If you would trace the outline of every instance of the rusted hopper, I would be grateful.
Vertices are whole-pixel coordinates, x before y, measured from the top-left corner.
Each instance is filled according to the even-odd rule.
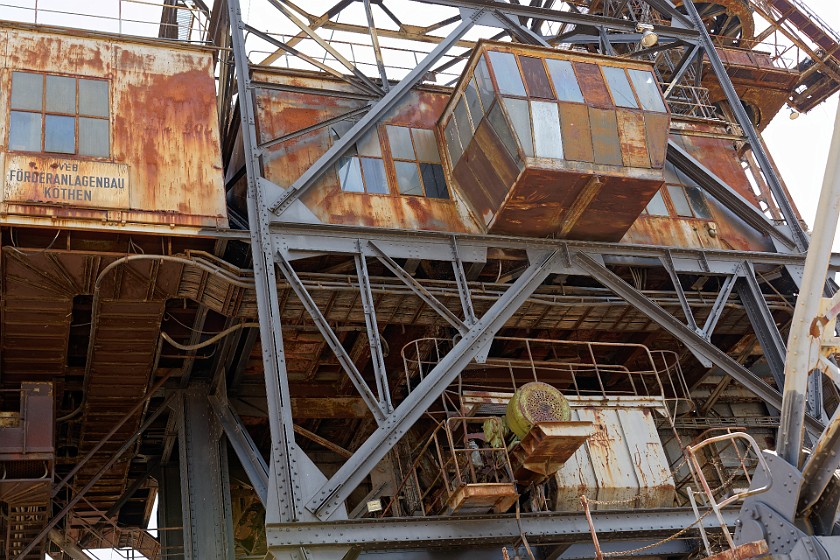
[[[670,116],[650,66],[640,62],[486,41],[477,48],[438,124],[447,153],[446,164],[458,190],[490,232],[534,236],[554,235],[565,238],[618,242],[662,184]]]

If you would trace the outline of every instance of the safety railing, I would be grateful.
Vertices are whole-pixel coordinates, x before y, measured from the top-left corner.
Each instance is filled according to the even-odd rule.
[[[452,391],[475,390],[513,392],[522,384],[532,381],[540,381],[551,384],[567,395],[583,396],[619,396],[654,397],[662,399],[671,418],[694,409],[687,384],[675,353],[666,351],[651,352],[645,345],[508,337],[495,337],[489,355],[483,363],[471,363],[462,373]],[[453,347],[452,339],[422,338],[410,342],[401,349],[407,389],[411,391],[440,361]]]
[[[162,0],[115,0],[91,2],[66,2],[54,0],[0,0],[0,19],[25,23],[56,26],[124,35],[173,40],[182,42],[201,43],[207,42],[209,13],[204,10],[203,5],[190,0],[180,0],[173,3]]]
[[[503,433],[502,419],[495,417],[451,417],[438,424],[424,444],[416,453],[413,461],[405,471],[395,494],[378,516],[382,517],[395,514],[398,502],[402,499],[402,507],[410,515],[431,515],[443,513],[452,502],[452,498],[461,490],[471,485],[500,484],[513,484],[514,478],[508,450],[504,445],[495,447],[486,441],[486,433]],[[407,499],[417,503],[405,503]]]
[[[733,432],[708,438],[695,445],[686,446],[686,451],[692,473],[701,486],[706,505],[710,507],[718,521],[725,539],[731,550],[736,546],[729,531],[728,526],[720,512],[724,507],[751,496],[766,492],[771,488],[773,482],[769,467],[763,455],[762,450],[752,436],[744,432]],[[698,452],[705,448],[723,442],[734,443],[738,440],[744,440],[755,455],[767,478],[767,483],[756,488],[733,491],[729,496],[720,501],[716,496],[716,490],[711,487],[708,481],[702,465],[698,457]],[[700,530],[708,553],[712,554],[705,531],[701,524]],[[695,511],[699,516],[693,492],[688,493]],[[748,483],[752,482],[745,466],[744,470]]]

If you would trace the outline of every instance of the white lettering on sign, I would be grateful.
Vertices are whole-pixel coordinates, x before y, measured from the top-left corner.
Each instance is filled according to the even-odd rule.
[[[100,162],[69,160],[31,156],[20,156],[8,154],[5,169],[5,201],[56,203],[84,206],[108,208],[129,208],[128,175],[128,166],[121,164]]]

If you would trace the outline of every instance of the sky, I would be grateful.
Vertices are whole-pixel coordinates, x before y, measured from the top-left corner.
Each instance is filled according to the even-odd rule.
[[[765,142],[805,221],[812,227],[819,197],[838,103],[838,94],[795,120],[790,120],[785,110],[772,121],[764,132]],[[37,4],[41,10],[39,22],[70,26],[95,27],[105,30],[146,35],[156,32],[158,17],[148,17],[148,3],[155,0],[17,0],[0,0],[0,19],[31,20],[32,8]],[[278,13],[263,0],[239,0],[246,20],[265,31],[291,32],[291,27],[279,28]],[[840,2],[836,0],[806,0],[807,4],[835,30],[840,30]],[[304,0],[297,4],[319,15],[323,10],[324,0]],[[104,560],[115,560],[126,557],[123,553],[101,550],[92,552],[92,556]],[[441,18],[435,7],[424,7],[423,12],[413,16],[427,19],[429,23]],[[358,45],[352,54],[354,61],[369,58]],[[402,53],[403,69],[407,72],[411,67],[411,55]],[[840,235],[835,235],[834,251],[840,251]],[[363,70],[370,75],[375,75],[375,70],[362,64]],[[392,24],[379,18],[376,23],[386,28]],[[444,82],[457,76],[457,72],[441,77]],[[333,39],[341,39],[341,35],[327,32],[327,36]],[[68,12],[83,12],[87,14],[83,19]],[[252,59],[262,59],[259,52],[252,52]],[[358,4],[350,7],[348,13],[361,8]],[[115,18],[122,16],[122,24],[117,24]],[[390,44],[387,39],[382,39],[383,47]],[[392,50],[385,58],[397,56]],[[429,45],[417,45],[428,51]],[[267,53],[273,49],[264,44]]]

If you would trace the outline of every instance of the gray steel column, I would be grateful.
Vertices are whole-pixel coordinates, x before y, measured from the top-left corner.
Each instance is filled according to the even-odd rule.
[[[226,534],[233,531],[226,531],[225,527],[232,524],[231,519],[225,516],[225,495],[222,486],[228,482],[223,480],[220,454],[221,428],[214,421],[215,417],[208,400],[209,386],[195,383],[183,393],[177,406],[181,421],[178,429],[181,500],[183,515],[184,552],[185,560],[228,560]]]
[[[179,530],[165,530],[169,527],[180,527],[182,523],[182,518],[180,484],[179,468],[174,463],[160,466],[160,475],[158,479],[158,501],[157,526],[165,529],[158,532],[162,553],[166,554],[167,560],[184,560],[183,550],[184,544],[183,532]]]
[[[293,479],[299,476],[289,448],[294,442],[293,423],[291,413],[291,399],[289,390],[281,328],[275,269],[269,226],[267,206],[260,184],[260,151],[257,143],[254,104],[250,82],[250,71],[243,32],[244,25],[238,0],[228,0],[228,6],[237,83],[248,186],[247,202],[254,270],[255,290],[258,310],[269,423],[271,435],[271,460],[269,466],[269,491],[266,513],[266,520],[292,521],[297,519],[301,509],[294,493]]]

